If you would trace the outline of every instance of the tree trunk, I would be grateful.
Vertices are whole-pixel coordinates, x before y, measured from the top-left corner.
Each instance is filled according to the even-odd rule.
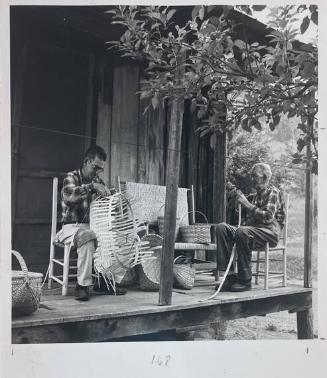
[[[171,109],[169,133],[168,152],[166,174],[166,196],[165,207],[164,230],[163,243],[161,259],[160,284],[159,295],[159,305],[170,305],[172,297],[173,273],[174,246],[175,242],[176,217],[177,203],[178,187],[180,164],[180,154],[182,130],[184,103],[183,99],[173,100]]]

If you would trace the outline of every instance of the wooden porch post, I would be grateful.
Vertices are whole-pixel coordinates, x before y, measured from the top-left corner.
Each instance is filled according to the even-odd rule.
[[[170,305],[172,297],[173,273],[174,246],[175,240],[176,217],[180,160],[180,154],[182,130],[184,106],[184,99],[173,100],[171,108],[169,131],[168,152],[167,156],[166,177],[166,193],[163,243],[161,260],[161,264],[159,298],[159,305]]]
[[[226,137],[226,133],[217,132],[216,137],[216,143],[214,153],[214,163],[213,186],[213,222],[218,223],[226,221],[226,156],[227,148]]]
[[[312,288],[312,212],[313,208],[312,203],[312,184],[311,161],[312,154],[311,147],[311,141],[308,136],[311,135],[314,119],[310,116],[308,123],[308,129],[306,144],[306,156],[307,160],[306,165],[306,180],[305,203],[305,223],[304,246],[304,288]],[[314,337],[313,326],[313,315],[312,308],[297,313],[297,323],[298,339],[310,339]]]

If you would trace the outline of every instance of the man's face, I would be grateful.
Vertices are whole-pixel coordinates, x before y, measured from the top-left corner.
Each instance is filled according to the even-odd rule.
[[[84,173],[87,178],[91,180],[100,173],[103,172],[105,165],[105,161],[101,159],[97,156],[96,155],[94,159],[87,160],[84,164]]]
[[[256,190],[262,190],[266,188],[267,184],[267,180],[266,176],[256,170],[255,170],[251,173],[251,177],[253,185]]]

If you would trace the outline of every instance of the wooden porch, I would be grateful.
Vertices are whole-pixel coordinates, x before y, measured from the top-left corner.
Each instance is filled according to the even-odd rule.
[[[169,330],[208,325],[216,322],[261,315],[282,311],[297,312],[298,326],[298,338],[306,338],[301,320],[312,305],[312,289],[299,286],[290,285],[286,287],[281,287],[264,290],[259,286],[255,286],[251,291],[240,293],[223,292],[219,294],[218,299],[204,302],[199,302],[213,293],[213,286],[197,286],[190,291],[174,290],[173,295],[172,306],[158,306],[158,293],[141,291],[135,288],[129,288],[127,294],[123,296],[110,296],[94,294],[89,302],[80,303],[71,295],[64,297],[57,293],[44,293],[41,309],[30,316],[13,319],[12,326],[12,343],[55,343],[78,342],[102,342],[114,339],[138,335],[144,335]]]

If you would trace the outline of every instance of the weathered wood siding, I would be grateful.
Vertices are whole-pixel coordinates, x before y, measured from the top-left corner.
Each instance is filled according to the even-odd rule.
[[[113,74],[113,94],[112,117],[111,140],[111,184],[115,183],[116,176],[120,176],[123,180],[132,181],[137,181],[138,163],[138,128],[139,106],[139,101],[136,93],[139,89],[139,68],[135,65],[129,64],[116,67]]]
[[[113,70],[111,66],[102,61],[100,66],[99,73],[99,78],[100,90],[98,94],[97,109],[97,130],[96,143],[104,149],[107,154],[107,161],[103,175],[103,179],[108,186],[110,182],[111,162],[111,140],[112,118],[112,108],[113,74]]]
[[[166,106],[159,106],[157,109],[153,110],[152,105],[144,114],[144,111],[148,105],[148,101],[142,100],[141,101],[139,124],[139,182],[163,185],[165,184],[165,163],[166,153],[167,135],[166,112]]]

